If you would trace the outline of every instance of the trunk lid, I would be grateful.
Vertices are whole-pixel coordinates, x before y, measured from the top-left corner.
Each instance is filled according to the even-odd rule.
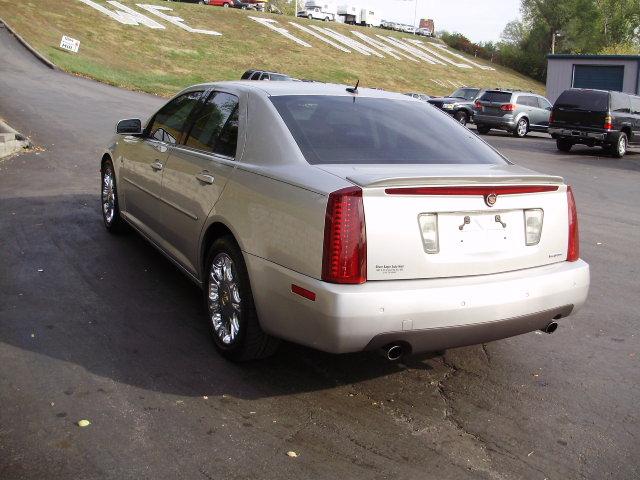
[[[490,274],[534,267],[564,261],[566,257],[568,237],[568,222],[566,188],[560,177],[539,174],[515,165],[360,165],[356,166],[322,165],[320,168],[350,181],[362,188],[366,227],[367,249],[367,280],[380,280],[438,278]],[[525,210],[542,210],[542,230],[539,242],[534,245],[525,245]],[[437,219],[438,253],[427,253],[420,218],[425,215],[434,215]],[[490,207],[485,195],[497,192],[495,204]],[[512,193],[522,191],[531,193]]]

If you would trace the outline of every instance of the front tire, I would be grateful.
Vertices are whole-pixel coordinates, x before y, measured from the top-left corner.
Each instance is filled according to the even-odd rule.
[[[248,274],[242,253],[232,237],[226,236],[218,239],[212,244],[207,255],[206,270],[207,274],[205,297],[209,328],[215,347],[222,356],[233,361],[248,361],[267,357],[275,353],[280,341],[268,335],[261,329],[256,312]]]
[[[513,133],[515,137],[521,138],[525,137],[528,132],[529,128],[529,123],[527,119],[525,118],[521,118],[517,123],[516,127]]]
[[[469,115],[464,110],[460,110],[454,114],[454,117],[461,125],[466,126],[469,120]]]
[[[616,142],[612,145],[611,149],[611,153],[614,158],[622,158],[625,156],[628,146],[628,138],[625,132],[620,132]]]
[[[556,140],[557,149],[563,152],[569,152],[572,148],[573,144],[568,140],[566,139],[560,138]]]
[[[103,221],[106,229],[111,233],[119,233],[125,230],[125,225],[120,213],[118,198],[115,171],[111,159],[107,159],[103,164],[101,170],[101,207]]]

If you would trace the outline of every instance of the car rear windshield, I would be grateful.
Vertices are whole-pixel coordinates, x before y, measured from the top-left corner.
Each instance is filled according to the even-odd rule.
[[[512,93],[510,92],[489,91],[484,93],[480,99],[481,101],[499,103],[510,103],[511,101]]]
[[[554,108],[573,110],[605,112],[609,109],[609,92],[590,90],[565,90],[558,98],[555,103]]]
[[[508,163],[489,146],[446,114],[423,102],[380,98],[356,98],[348,96],[271,96],[272,102],[288,127],[309,164],[503,164]]]

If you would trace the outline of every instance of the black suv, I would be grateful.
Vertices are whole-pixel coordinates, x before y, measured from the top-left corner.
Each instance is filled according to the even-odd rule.
[[[556,141],[558,150],[567,152],[576,144],[586,145],[591,147],[600,146],[608,150],[615,157],[620,158],[625,155],[629,143],[640,143],[640,96],[611,91],[584,89],[570,89],[563,92],[555,102],[551,115],[549,132]]]
[[[428,102],[437,107],[450,114],[464,126],[473,119],[473,108],[475,100],[485,91],[478,88],[464,87],[455,91],[448,97],[434,97],[429,99]]]

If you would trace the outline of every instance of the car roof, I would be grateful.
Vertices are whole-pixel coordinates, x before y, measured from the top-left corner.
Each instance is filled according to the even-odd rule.
[[[196,88],[223,88],[226,86],[239,90],[250,91],[254,93],[260,93],[270,96],[303,95],[353,96],[353,94],[347,91],[347,87],[352,89],[353,85],[347,85],[313,82],[280,81],[278,82],[259,82],[247,80],[241,80],[237,81],[227,81],[195,85],[185,90]],[[359,87],[357,93],[357,97],[381,98],[398,99],[406,101],[418,101],[403,94],[376,89]]]

